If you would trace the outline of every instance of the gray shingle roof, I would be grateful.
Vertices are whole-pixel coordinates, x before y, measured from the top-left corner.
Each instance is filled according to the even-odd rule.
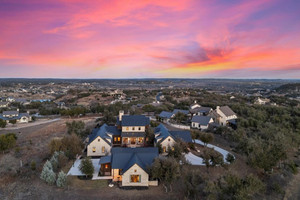
[[[122,116],[122,118],[121,125],[124,126],[146,126],[150,124],[150,119],[148,117],[141,115],[126,115]]]
[[[170,131],[162,124],[161,124],[155,128],[155,133],[156,137],[155,139],[157,142],[160,138],[161,140],[159,141],[162,141],[166,139],[166,138],[170,136],[171,137],[175,140],[177,139],[181,139],[186,142],[192,142],[192,140],[191,136],[190,131]]]
[[[201,124],[199,125],[203,125],[205,126],[209,124],[209,121],[213,118],[209,116],[193,116],[192,120],[190,121],[193,122]]]
[[[190,112],[192,113],[208,113],[213,109],[210,107],[198,107],[194,109],[191,109]]]
[[[173,114],[177,114],[179,112],[184,114],[187,115],[189,114],[189,110],[188,110],[174,109],[173,112]]]
[[[229,116],[236,115],[229,106],[223,106],[219,108],[221,109],[220,110],[228,117]]]
[[[123,173],[135,164],[137,164],[146,171],[148,166],[151,166],[155,158],[158,157],[158,148],[154,147],[142,148],[127,148],[115,147],[111,149],[112,157],[112,169],[123,169]]]
[[[109,133],[113,135],[121,135],[121,131],[119,130],[114,126],[108,126],[107,124],[103,124],[100,128],[95,128],[89,136],[89,144],[93,141],[99,136],[100,137],[109,144],[111,144],[111,140],[112,138],[107,134]]]
[[[19,115],[19,111],[3,111],[3,115]]]
[[[159,115],[159,117],[164,118],[170,119],[172,117],[173,113],[172,112],[162,111]]]
[[[192,142],[192,139],[190,131],[170,131],[171,135],[176,139],[181,139],[185,142],[189,143]]]

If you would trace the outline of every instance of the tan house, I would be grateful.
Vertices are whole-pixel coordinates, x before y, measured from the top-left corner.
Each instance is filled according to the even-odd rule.
[[[104,176],[112,176],[113,181],[120,181],[122,186],[122,187],[133,186],[143,186],[147,187],[153,184],[151,182],[149,179],[149,175],[148,171],[152,164],[155,158],[158,157],[158,149],[154,147],[142,148],[129,148],[115,147],[111,149],[111,155],[100,158],[99,165],[100,163],[100,174]]]
[[[1,113],[0,115],[0,119],[1,119],[7,122],[8,123],[13,122],[11,121],[15,121],[17,123],[27,123],[31,121],[32,121],[32,117],[29,114],[29,112],[23,113],[19,113],[19,109],[16,110],[18,111],[3,111],[2,115]]]
[[[235,121],[237,118],[236,112],[235,114],[230,107],[226,106],[221,106],[223,107],[217,106],[215,110],[208,115],[215,119],[213,120],[220,125],[225,126],[231,123],[235,123]]]

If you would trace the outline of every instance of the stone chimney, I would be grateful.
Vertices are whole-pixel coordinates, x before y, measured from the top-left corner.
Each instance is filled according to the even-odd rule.
[[[218,112],[220,108],[220,106],[217,106],[216,109]]]
[[[120,110],[119,113],[119,121],[122,121],[122,117],[124,114],[124,110]]]

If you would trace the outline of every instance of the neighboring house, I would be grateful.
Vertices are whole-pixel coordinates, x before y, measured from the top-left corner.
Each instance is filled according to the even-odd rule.
[[[32,119],[30,115],[29,116],[29,112],[25,113],[19,113],[19,110],[15,111],[3,111],[2,115],[1,113],[0,115],[0,119],[1,119],[7,122],[8,123],[13,120],[16,120],[16,123],[27,123],[31,121],[32,121]]]
[[[192,142],[190,131],[170,131],[162,124],[161,124],[155,128],[155,144],[156,146],[159,142],[161,146],[163,153],[166,153],[168,149],[168,148],[172,148],[176,142],[177,139],[180,139],[188,143]]]
[[[262,98],[259,97],[255,100],[254,104],[263,105],[270,103],[270,99]]]
[[[190,112],[192,115],[193,116],[198,115],[203,116],[207,116],[213,109],[210,107],[197,107],[195,108],[190,110]]]
[[[174,115],[172,112],[162,111],[159,115],[160,118],[165,122],[166,122],[171,119]]]
[[[7,108],[9,106],[9,102],[0,102],[0,108]]]
[[[121,131],[115,126],[108,126],[107,124],[103,124],[100,128],[95,128],[92,133],[88,138],[87,151],[87,156],[104,156],[110,154],[110,153],[112,146],[120,146],[121,144]]]
[[[13,97],[8,97],[7,96],[6,101],[10,102],[14,102],[15,100],[15,98]]]
[[[124,115],[124,111],[120,111],[117,119],[117,123],[118,129],[120,129],[121,130],[122,146],[131,147],[140,147],[144,146],[144,142],[147,129],[148,129],[150,124],[150,120],[148,117],[141,115]]]
[[[229,124],[230,123],[235,123],[235,121],[237,118],[237,117],[236,113],[233,112],[230,107],[226,106],[221,106],[223,107],[217,106],[217,107],[214,114],[213,112],[213,114],[216,119],[215,123],[216,122],[223,126],[225,126]]]
[[[17,103],[20,103],[22,105],[29,105],[30,103],[31,102],[26,99],[22,98],[17,98],[19,99],[15,99],[16,104]]]
[[[191,105],[190,106],[190,110],[192,110],[200,107],[202,106],[198,104],[197,101],[193,101],[195,102]]]
[[[197,115],[193,116],[193,117],[191,121],[192,122],[191,125],[192,128],[196,128],[202,130],[207,130],[210,124],[214,122],[213,118],[209,116],[200,116]]]
[[[143,186],[148,187],[150,184],[148,170],[151,166],[154,160],[154,159],[158,157],[158,148],[154,147],[142,148],[130,148],[114,147],[111,151],[111,155],[109,156],[102,157],[99,162],[100,166],[100,174],[107,176],[112,176],[113,181],[121,181],[122,187],[133,186]]]
[[[172,113],[175,115],[178,113],[182,113],[186,115],[189,115],[189,110],[188,110],[174,109]]]

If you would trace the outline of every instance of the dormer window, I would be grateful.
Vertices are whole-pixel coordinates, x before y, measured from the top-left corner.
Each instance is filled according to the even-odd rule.
[[[129,127],[126,127],[127,132],[129,129]]]
[[[135,127],[132,127],[132,130],[135,130]]]
[[[141,130],[141,127],[139,127],[138,130]]]

